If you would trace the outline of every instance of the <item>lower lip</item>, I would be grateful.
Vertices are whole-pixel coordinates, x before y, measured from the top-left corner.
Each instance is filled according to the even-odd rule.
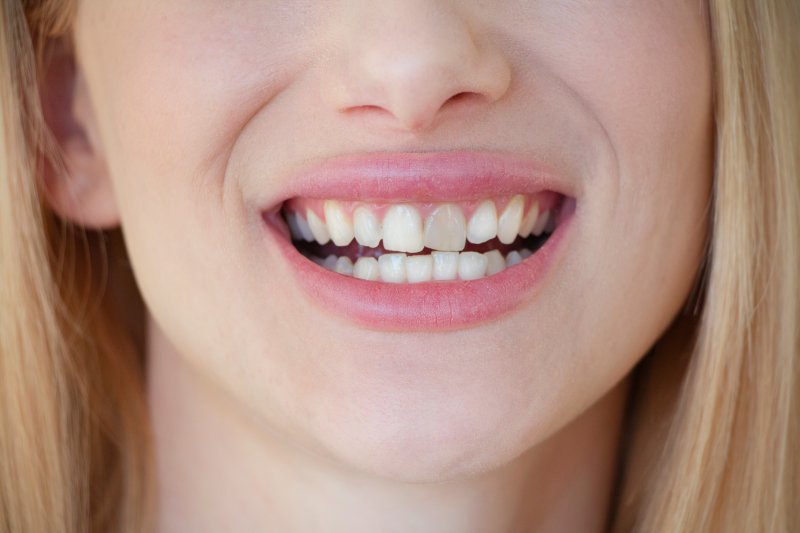
[[[442,331],[467,328],[495,320],[534,298],[543,285],[549,271],[553,269],[573,217],[569,216],[561,221],[545,244],[526,260],[495,275],[472,281],[445,281],[414,284],[398,284],[363,280],[332,272],[305,258],[278,229],[268,222],[264,224],[294,273],[294,279],[315,304],[334,315],[373,330],[388,331]]]

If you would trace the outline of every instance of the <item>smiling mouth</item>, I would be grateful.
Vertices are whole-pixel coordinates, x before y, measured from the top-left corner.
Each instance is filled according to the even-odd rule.
[[[532,300],[547,286],[547,281],[568,248],[579,192],[568,172],[556,172],[546,164],[518,154],[478,151],[444,152],[380,152],[337,156],[305,167],[286,177],[287,187],[276,198],[259,201],[268,246],[275,248],[288,268],[290,284],[298,288],[309,303],[333,317],[371,329],[385,331],[445,331],[472,326],[494,320]]]
[[[540,191],[533,194],[519,194],[459,201],[419,202],[372,202],[294,197],[283,203],[280,214],[294,246],[303,256],[330,271],[368,281],[398,284],[409,284],[436,281],[473,281],[493,276],[519,264],[531,257],[545,244],[560,222],[569,198],[553,191]]]

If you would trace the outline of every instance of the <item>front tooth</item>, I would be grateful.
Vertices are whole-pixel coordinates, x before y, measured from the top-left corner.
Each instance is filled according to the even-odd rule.
[[[549,222],[550,214],[549,209],[540,214],[534,227],[532,233],[536,236],[540,236]]]
[[[375,257],[360,257],[355,264],[353,273],[354,277],[365,280],[374,281],[380,279],[380,275],[378,261]]]
[[[383,221],[383,246],[386,250],[413,253],[421,251],[424,247],[422,235],[422,221],[418,210],[412,206],[404,205],[393,205],[387,212]]]
[[[333,200],[326,200],[323,208],[329,233],[332,241],[338,246],[348,246],[354,237],[354,231],[352,222],[347,214],[338,202]]]
[[[431,253],[433,261],[433,280],[455,280],[458,274],[459,254],[458,252],[445,252],[435,251]]]
[[[417,255],[413,256],[407,257],[405,262],[406,270],[406,278],[409,283],[415,283],[431,281],[433,274],[433,259],[431,255]]]
[[[426,219],[424,233],[424,246],[433,249],[443,251],[463,251],[466,241],[466,221],[460,208],[452,204],[443,204],[434,210]]]
[[[307,211],[307,220],[311,231],[316,241],[321,245],[327,244],[330,240],[330,235],[326,224],[309,208]]]
[[[527,238],[532,232],[538,219],[539,211],[538,202],[534,200],[520,226],[519,235],[523,238]]]
[[[380,221],[369,208],[361,206],[355,210],[353,219],[354,225],[354,235],[359,244],[370,247],[377,247],[382,237],[382,227]]]
[[[353,262],[349,257],[345,256],[340,256],[337,260],[335,264],[334,271],[340,274],[351,276],[353,275],[354,269]]]
[[[406,254],[402,253],[391,253],[381,255],[378,260],[378,265],[381,278],[384,282],[395,283],[403,283],[406,279],[406,269],[405,264],[406,258]]]
[[[487,259],[487,266],[486,275],[489,276],[493,275],[502,271],[506,268],[506,262],[501,253],[497,250],[492,250],[484,254]]]
[[[498,227],[497,236],[501,243],[506,244],[512,243],[516,238],[519,232],[522,219],[524,204],[524,197],[521,195],[515,195],[503,211],[498,220]]]
[[[464,252],[460,254],[459,260],[458,271],[460,279],[465,280],[473,280],[483,278],[486,273],[488,265],[488,259],[485,255],[478,252]]]
[[[506,258],[506,263],[507,269],[511,267],[522,262],[522,258],[520,254],[515,250],[510,252],[509,252]]]
[[[498,224],[496,208],[494,202],[490,200],[484,200],[478,207],[471,217],[467,227],[467,239],[472,243],[479,244],[495,238],[497,234]]]

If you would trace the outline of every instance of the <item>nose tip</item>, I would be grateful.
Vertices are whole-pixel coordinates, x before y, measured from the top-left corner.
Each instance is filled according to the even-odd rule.
[[[503,97],[510,83],[511,71],[505,56],[487,40],[478,40],[465,20],[456,13],[434,2],[406,0],[396,2],[371,2],[365,12],[352,13],[340,35],[344,35],[342,66],[335,75],[337,79],[328,92],[334,106],[345,114],[387,115],[400,129],[417,132],[432,128],[444,109],[491,103]]]

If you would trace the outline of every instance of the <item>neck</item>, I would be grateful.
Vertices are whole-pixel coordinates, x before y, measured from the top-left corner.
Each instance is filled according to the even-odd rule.
[[[613,485],[619,436],[628,385],[628,377],[577,418],[505,466],[470,477],[438,483],[414,484],[372,477],[295,446],[242,412],[243,408],[188,364],[155,328],[151,327],[148,368],[148,393],[155,438],[158,486],[158,528],[161,533],[221,531],[351,532],[394,531],[473,533],[489,531],[514,533],[523,531],[554,532],[570,531],[599,532],[605,531]]]

